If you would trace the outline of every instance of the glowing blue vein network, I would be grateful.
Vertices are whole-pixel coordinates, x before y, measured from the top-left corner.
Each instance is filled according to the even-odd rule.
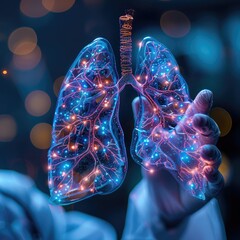
[[[120,16],[120,29],[121,43],[120,50],[122,77],[118,79],[113,51],[107,40],[100,38],[96,39],[82,50],[68,72],[61,88],[56,109],[53,125],[53,136],[52,145],[49,151],[49,185],[52,203],[61,204],[67,204],[84,199],[96,194],[107,194],[117,189],[123,181],[127,170],[127,158],[124,141],[124,136],[118,119],[119,101],[119,94],[126,84],[131,84],[140,95],[140,106],[133,133],[131,148],[131,154],[134,160],[152,172],[157,168],[164,168],[169,169],[175,178],[194,196],[201,199],[205,199],[205,189],[204,162],[201,158],[199,151],[203,144],[200,140],[197,133],[192,127],[192,115],[184,116],[191,101],[189,97],[187,86],[179,71],[178,65],[170,52],[164,45],[149,37],[145,38],[139,46],[138,62],[135,77],[132,73],[131,62],[132,49],[131,45],[132,15]]]

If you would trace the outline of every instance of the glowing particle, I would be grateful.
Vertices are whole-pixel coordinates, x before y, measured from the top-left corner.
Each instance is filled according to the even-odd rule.
[[[152,175],[154,173],[154,169],[150,169],[149,171]]]
[[[9,74],[8,73],[8,72],[5,68],[3,71],[2,69],[2,74],[5,75]]]
[[[71,148],[73,150],[77,149],[77,146],[76,145],[72,145]]]

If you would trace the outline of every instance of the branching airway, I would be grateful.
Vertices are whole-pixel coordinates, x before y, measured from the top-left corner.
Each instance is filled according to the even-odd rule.
[[[127,74],[131,74],[132,72],[132,27],[133,15],[133,11],[131,10],[129,10],[126,15],[122,16],[119,18],[120,28],[120,54],[121,68],[121,72],[122,76],[126,75]]]

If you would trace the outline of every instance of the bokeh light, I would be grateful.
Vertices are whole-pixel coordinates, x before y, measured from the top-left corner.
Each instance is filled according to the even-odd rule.
[[[62,76],[58,77],[54,82],[53,89],[55,95],[58,96],[62,83],[64,79],[64,76]]]
[[[179,11],[173,10],[171,10],[166,12],[161,16],[160,21],[160,25],[164,33],[171,37],[178,38],[185,36],[190,31],[191,25],[191,24],[187,16],[183,13]]]
[[[221,132],[220,136],[222,137],[227,135],[231,129],[232,127],[232,119],[229,113],[224,109],[219,107],[216,107],[211,110],[210,115],[215,121],[218,125]]]
[[[8,73],[9,72],[5,69],[2,70],[2,75],[6,76]]]
[[[48,94],[42,91],[39,90],[31,92],[26,98],[25,101],[25,107],[27,111],[30,115],[37,116],[41,116],[45,114],[49,111],[51,104],[51,100]]]
[[[196,28],[189,34],[185,43],[185,48],[184,46],[185,51],[189,54],[190,61],[188,62],[194,67],[198,66],[196,67],[200,70],[207,72],[217,73],[221,71],[224,63],[223,45],[220,35],[217,33],[216,28],[210,26],[208,27],[202,27]]]
[[[38,18],[46,15],[49,11],[45,8],[44,8],[42,4],[42,0],[21,0],[20,5],[20,9],[23,14],[29,17],[36,18]]]
[[[41,55],[42,56],[40,48],[37,45],[36,47],[33,51],[28,54],[24,55],[13,55],[13,59],[12,59],[14,67],[15,67],[20,70],[28,70],[33,68],[37,66],[39,63],[41,59]]]
[[[13,140],[16,135],[17,129],[17,125],[13,117],[9,115],[0,115],[0,142],[9,142]]]
[[[8,40],[8,44],[9,50],[13,53],[17,55],[25,55],[30,53],[34,50],[37,45],[37,36],[35,32],[32,28],[26,27],[22,27],[13,31],[10,35]]]
[[[239,78],[240,70],[240,57],[239,59],[240,53],[240,12],[239,10],[237,11],[229,17],[229,19],[225,22],[224,31],[230,44],[229,52],[230,51],[231,51],[232,57],[232,66],[233,66],[231,71],[233,72],[237,79]],[[237,81],[238,86],[236,86],[236,89],[239,89],[240,85],[239,81]]]
[[[36,148],[41,149],[47,149],[50,147],[51,139],[51,134],[52,128],[50,124],[46,123],[40,123],[36,125],[32,128],[32,129],[30,133],[30,139],[32,143]]]
[[[222,162],[219,168],[220,173],[223,175],[225,182],[226,184],[229,180],[231,171],[230,162],[227,156],[225,155],[227,154],[222,153]]]
[[[45,8],[49,11],[58,13],[67,11],[68,10],[74,5],[75,1],[76,0],[42,0],[42,3]]]

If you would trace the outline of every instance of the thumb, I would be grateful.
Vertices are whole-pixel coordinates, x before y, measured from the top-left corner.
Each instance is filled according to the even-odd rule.
[[[201,113],[205,114],[208,113],[211,108],[213,100],[213,95],[211,91],[205,89],[198,93],[194,100],[189,107],[186,112],[186,116],[192,116],[196,113]]]

